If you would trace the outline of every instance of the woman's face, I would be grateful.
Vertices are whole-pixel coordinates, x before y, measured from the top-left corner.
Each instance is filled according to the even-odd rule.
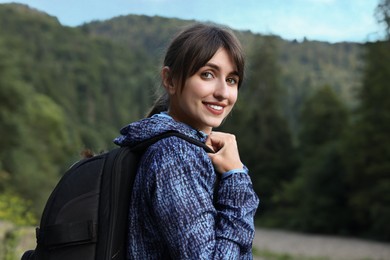
[[[232,109],[237,99],[238,91],[238,85],[239,79],[236,67],[227,51],[221,47],[208,62],[193,75],[186,79],[184,87],[180,91],[180,86],[173,83],[169,84],[165,79],[164,84],[170,95],[170,101],[169,114],[176,120],[187,124],[198,130],[202,131],[209,134],[213,127],[218,127],[229,113]],[[169,71],[169,67],[164,69]]]

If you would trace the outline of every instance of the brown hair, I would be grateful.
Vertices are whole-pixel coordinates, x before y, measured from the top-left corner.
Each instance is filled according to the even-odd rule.
[[[231,30],[225,27],[221,27],[214,25],[197,23],[186,28],[178,34],[174,38],[168,48],[165,57],[163,65],[169,67],[170,71],[171,79],[179,84],[181,89],[184,87],[186,79],[194,74],[209,61],[220,48],[227,50],[236,66],[239,78],[238,88],[242,84],[244,76],[244,67],[245,65],[243,51],[240,43]],[[147,116],[149,117],[160,112],[168,110],[169,100],[169,95],[165,92],[158,97]]]

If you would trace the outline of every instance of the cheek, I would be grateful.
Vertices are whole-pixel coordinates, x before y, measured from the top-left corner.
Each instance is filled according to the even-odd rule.
[[[229,100],[231,105],[234,105],[236,102],[238,98],[238,90],[236,89],[230,93],[230,95]]]

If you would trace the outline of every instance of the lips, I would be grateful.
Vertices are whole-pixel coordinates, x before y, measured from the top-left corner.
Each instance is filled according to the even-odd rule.
[[[212,113],[216,115],[221,115],[224,111],[224,107],[226,106],[225,104],[209,103],[204,103],[207,109]]]

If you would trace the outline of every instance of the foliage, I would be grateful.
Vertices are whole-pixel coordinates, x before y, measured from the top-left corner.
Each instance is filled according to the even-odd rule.
[[[304,155],[308,155],[312,154],[313,150],[320,148],[323,145],[341,138],[345,128],[348,115],[348,111],[336,94],[327,84],[326,86],[320,88],[304,103],[301,114],[300,123],[301,121],[301,126],[299,134],[300,145]]]
[[[34,211],[38,216],[50,192],[67,166],[78,157],[78,153],[86,147],[99,151],[112,147],[112,140],[121,126],[142,116],[149,104],[150,92],[144,85],[150,85],[151,75],[138,70],[133,53],[107,40],[87,38],[80,29],[61,26],[57,20],[21,5],[1,5],[0,12],[0,131],[1,137],[0,162],[0,177],[6,181],[0,185],[0,193],[5,191],[5,187],[11,186],[22,198],[34,200]]]
[[[384,25],[385,27],[385,38],[386,36],[387,40],[390,40],[390,0],[380,0],[378,5],[376,9],[376,13],[375,14],[377,19],[379,23]]]
[[[365,69],[363,85],[359,93],[360,105],[354,116],[355,120],[350,130],[346,144],[345,151],[345,159],[347,166],[347,180],[350,192],[349,201],[349,206],[351,213],[355,216],[353,222],[354,230],[365,235],[390,240],[390,230],[387,221],[390,217],[390,138],[389,134],[390,130],[390,105],[387,98],[390,94],[390,90],[388,85],[390,80],[390,40],[387,41],[374,43],[366,45],[367,52],[366,57],[367,61]]]
[[[17,195],[10,192],[0,193],[0,220],[9,221],[17,225],[36,225],[37,221],[36,217],[31,209],[32,207],[32,201],[27,201]]]
[[[342,160],[340,142],[343,136],[344,130],[347,126],[347,111],[330,87],[326,86],[321,88],[311,97],[305,103],[302,111],[299,154],[301,159],[296,178],[289,182],[285,182],[283,192],[274,196],[274,200],[279,204],[278,213],[280,225],[305,231],[324,233],[342,233],[346,232],[348,225],[346,202],[347,195],[344,180],[344,167]],[[289,215],[288,222],[284,217]]]
[[[283,99],[282,108],[290,126],[294,142],[298,142],[298,135],[300,127],[300,115],[303,103],[319,88],[325,85],[329,85],[332,89],[348,107],[354,107],[356,103],[355,91],[360,87],[361,71],[362,67],[361,50],[361,45],[343,42],[331,44],[324,42],[313,42],[305,40],[302,43],[285,41],[280,43],[280,50],[279,59],[281,67],[281,83],[286,94]]]
[[[35,248],[36,244],[35,231],[35,226],[20,226],[13,224],[9,222],[0,221],[0,259],[5,260],[17,260],[21,259],[22,254],[27,250]]]

